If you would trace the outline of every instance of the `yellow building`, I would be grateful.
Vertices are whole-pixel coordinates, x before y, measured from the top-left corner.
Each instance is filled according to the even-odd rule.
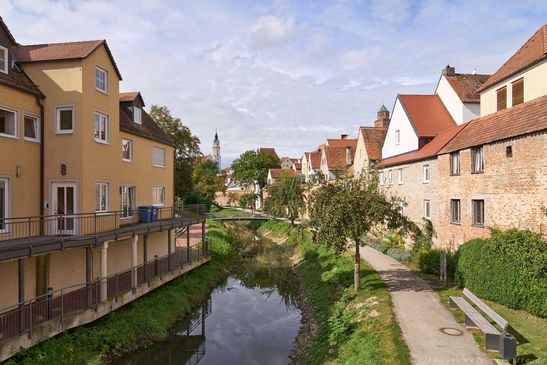
[[[61,331],[93,320],[122,305],[190,268],[192,259],[207,260],[204,250],[176,249],[176,228],[203,222],[203,211],[174,209],[174,145],[146,112],[140,92],[119,93],[121,75],[105,40],[23,46],[18,44],[0,17],[0,157],[0,278],[0,361],[10,356],[21,347],[27,347]],[[44,332],[29,329],[61,317],[59,326]],[[66,324],[66,311],[77,314],[72,324]],[[26,313],[34,311],[31,320]]]

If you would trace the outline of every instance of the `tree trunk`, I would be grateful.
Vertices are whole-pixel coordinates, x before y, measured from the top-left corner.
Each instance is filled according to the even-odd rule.
[[[360,276],[360,250],[359,243],[360,242],[356,241],[355,252],[355,262],[354,267],[355,265],[354,274],[354,283],[355,291],[357,292],[359,288]]]

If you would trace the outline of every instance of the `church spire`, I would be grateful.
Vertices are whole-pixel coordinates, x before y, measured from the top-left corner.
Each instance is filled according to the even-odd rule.
[[[220,146],[220,142],[217,131],[215,131],[215,135],[212,148],[212,156],[214,161],[218,164],[219,168],[221,167],[221,163]]]

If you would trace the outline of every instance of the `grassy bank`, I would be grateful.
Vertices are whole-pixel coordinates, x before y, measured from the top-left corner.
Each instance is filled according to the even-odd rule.
[[[208,235],[212,241],[212,260],[207,264],[180,277],[88,326],[84,326],[66,332],[20,353],[4,363],[9,365],[22,364],[34,365],[47,364],[99,364],[108,356],[165,338],[168,334],[168,330],[178,317],[190,311],[192,306],[207,296],[208,292],[221,280],[225,277],[228,269],[238,256],[232,244],[235,239],[222,224],[212,222],[209,226]]]
[[[331,249],[312,244],[309,232],[290,228],[289,223],[272,221],[263,225],[260,230],[264,232],[271,231],[275,236],[284,235],[289,237],[289,241],[298,242],[303,260],[296,269],[301,279],[305,305],[313,307],[316,336],[311,341],[303,359],[298,359],[305,364],[410,364],[409,352],[395,318],[389,293],[379,274],[362,261],[361,270],[361,288],[357,294],[353,295],[353,262],[351,256],[340,255]]]

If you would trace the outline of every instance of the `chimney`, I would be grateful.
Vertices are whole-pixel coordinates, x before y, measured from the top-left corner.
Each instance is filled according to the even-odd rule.
[[[341,134],[341,139],[344,140],[348,138],[348,135],[346,134]]]
[[[442,71],[442,75],[447,76],[454,76],[455,74],[455,68],[450,66],[451,65],[447,65]]]
[[[351,148],[352,147],[347,146],[346,149],[346,165],[348,166],[352,165]]]
[[[385,106],[386,105],[382,105],[382,107],[378,110],[377,115],[377,119],[375,122],[375,127],[380,128],[387,128],[389,127],[390,119],[390,113]]]

